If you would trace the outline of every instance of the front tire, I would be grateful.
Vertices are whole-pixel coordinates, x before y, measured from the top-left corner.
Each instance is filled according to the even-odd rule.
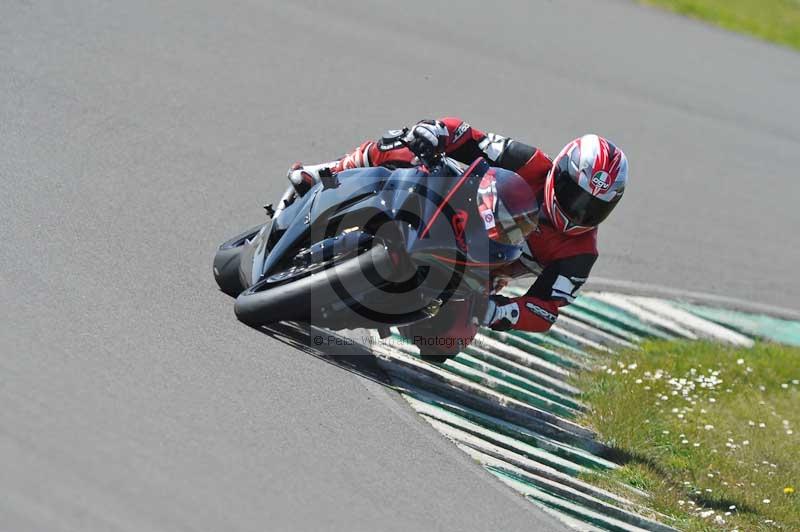
[[[239,295],[245,288],[242,282],[240,274],[241,255],[247,245],[264,226],[264,224],[254,227],[228,240],[219,247],[215,255],[213,263],[213,270],[215,279],[221,291],[232,297]]]
[[[342,286],[357,287],[356,294],[377,287],[382,283],[390,283],[388,279],[397,268],[388,249],[383,244],[377,244],[353,257],[332,265],[328,268],[289,282],[271,282],[269,277],[245,290],[237,297],[234,310],[238,319],[251,326],[256,326],[285,321],[311,322],[312,314],[331,309],[338,305],[343,307],[335,312],[347,313],[351,308],[348,301],[342,301]],[[321,322],[328,316],[322,315]]]

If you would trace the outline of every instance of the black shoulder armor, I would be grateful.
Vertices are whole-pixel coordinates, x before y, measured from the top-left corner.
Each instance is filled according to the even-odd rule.
[[[505,149],[502,153],[498,161],[498,166],[509,170],[516,171],[528,162],[536,152],[536,148],[515,140],[510,140]]]

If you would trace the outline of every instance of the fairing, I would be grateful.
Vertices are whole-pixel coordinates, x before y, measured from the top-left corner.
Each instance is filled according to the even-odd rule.
[[[251,285],[280,269],[300,251],[313,243],[349,230],[367,230],[419,267],[424,267],[452,280],[451,292],[457,297],[487,288],[492,270],[517,260],[521,253],[520,246],[500,243],[489,238],[477,205],[478,187],[483,176],[490,171],[508,171],[492,168],[481,158],[462,173],[456,164],[443,164],[429,171],[424,167],[391,170],[381,167],[349,170],[338,174],[337,179],[316,186],[304,196],[279,212],[273,221],[261,231],[253,243],[254,250],[248,277]]]

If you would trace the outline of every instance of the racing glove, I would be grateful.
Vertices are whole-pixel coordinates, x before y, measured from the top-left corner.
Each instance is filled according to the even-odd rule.
[[[550,301],[531,296],[524,296],[517,298],[510,298],[498,295],[494,295],[490,297],[483,323],[486,326],[498,331],[506,331],[512,329],[534,332],[545,332],[554,324],[558,316],[558,302]]]
[[[405,139],[409,149],[416,155],[422,159],[428,158],[437,153],[444,152],[446,147],[449,135],[448,129],[443,122],[435,120],[424,120],[419,122],[410,129]]]

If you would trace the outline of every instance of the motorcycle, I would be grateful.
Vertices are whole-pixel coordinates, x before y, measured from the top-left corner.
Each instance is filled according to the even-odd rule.
[[[289,186],[275,209],[265,205],[270,220],[233,237],[218,247],[212,267],[220,290],[236,298],[234,310],[238,320],[255,327],[283,321],[308,323],[334,330],[360,328],[377,329],[384,338],[392,326],[408,326],[436,316],[451,301],[469,301],[475,316],[482,316],[491,287],[492,272],[519,259],[521,243],[532,228],[516,232],[516,238],[504,243],[489,237],[502,221],[492,209],[497,182],[529,189],[516,173],[490,166],[484,158],[477,158],[469,167],[441,154],[434,154],[410,168],[373,167],[354,169],[335,174],[322,172],[320,182],[301,197]]]

